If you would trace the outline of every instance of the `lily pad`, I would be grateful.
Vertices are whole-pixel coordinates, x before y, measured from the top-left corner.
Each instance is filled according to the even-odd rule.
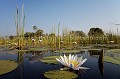
[[[45,57],[42,59],[40,59],[41,62],[49,64],[59,64],[59,62],[55,59],[60,57],[58,56],[48,56],[50,57]]]
[[[46,78],[53,79],[73,79],[78,77],[78,75],[72,72],[68,71],[54,70],[46,72],[45,71],[44,75]]]
[[[6,73],[10,72],[14,70],[18,67],[18,64],[16,62],[8,60],[0,60],[0,75],[2,75]]]

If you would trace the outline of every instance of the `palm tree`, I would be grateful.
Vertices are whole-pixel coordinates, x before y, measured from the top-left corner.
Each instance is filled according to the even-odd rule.
[[[36,31],[37,30],[37,26],[33,26],[33,30]]]
[[[37,29],[37,26],[33,26],[33,29],[36,33]],[[35,33],[34,36],[35,38]]]

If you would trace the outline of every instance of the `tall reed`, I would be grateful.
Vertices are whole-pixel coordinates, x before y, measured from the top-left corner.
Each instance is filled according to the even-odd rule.
[[[19,49],[21,50],[23,48],[24,38],[24,32],[25,22],[25,18],[24,7],[24,3],[22,6],[22,12],[21,14],[17,5],[16,11],[15,22],[16,27],[17,39],[17,44]]]

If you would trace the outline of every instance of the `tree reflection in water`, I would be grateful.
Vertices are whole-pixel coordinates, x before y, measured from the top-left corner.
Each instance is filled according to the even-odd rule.
[[[21,63],[22,65],[23,59],[24,52],[20,51],[18,51],[17,61],[20,65]]]
[[[90,56],[92,57],[96,57],[98,60],[98,67],[100,72],[103,77],[104,73],[104,67],[103,62],[104,54],[104,50],[103,49],[101,50],[89,50]]]
[[[99,53],[98,65],[100,72],[102,76],[104,75],[104,71],[103,60],[104,55],[104,51],[103,48],[100,54]]]
[[[23,69],[23,58],[24,52],[20,51],[18,51],[17,61],[19,65],[19,67],[17,69],[17,73],[19,76],[19,78],[17,79],[23,79],[23,77],[24,71],[23,73],[24,69],[23,71],[24,67]]]
[[[15,79],[23,79],[24,75],[23,76],[24,72],[23,73],[24,69],[24,61],[23,63],[24,59],[24,58],[28,58],[28,60],[31,64],[37,62],[41,57],[42,59],[43,52],[37,51],[29,52],[31,51],[27,52],[18,51],[17,56],[17,61],[19,65],[19,66],[16,71],[16,74],[19,76]],[[27,53],[32,53],[32,55],[28,56],[27,57]]]
[[[26,54],[24,58],[28,58],[28,61],[32,64],[38,61],[39,61],[39,58],[40,60],[43,56],[43,53],[45,52],[39,51],[30,51],[27,53],[32,53],[32,55],[30,55]]]

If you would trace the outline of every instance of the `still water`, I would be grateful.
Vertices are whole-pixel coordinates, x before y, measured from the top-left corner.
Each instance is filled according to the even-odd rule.
[[[61,64],[55,65],[46,64],[41,62],[40,61],[41,58],[48,56],[52,56],[59,55],[59,53],[53,53],[52,51],[40,52],[25,52],[21,54],[18,55],[16,51],[2,51],[4,50],[0,51],[0,60],[12,60],[16,61],[20,63],[19,67],[15,70],[7,74],[0,76],[0,79],[47,79],[43,74],[44,72],[52,70],[57,70],[61,68],[62,66]],[[82,66],[89,68],[90,68],[89,70],[85,71],[80,71],[78,74],[78,78],[75,79],[120,79],[120,65],[104,62],[99,62],[99,58],[100,54],[98,53],[101,51],[91,51],[85,50],[76,54],[79,56],[83,56],[83,58],[87,58],[88,59]]]

